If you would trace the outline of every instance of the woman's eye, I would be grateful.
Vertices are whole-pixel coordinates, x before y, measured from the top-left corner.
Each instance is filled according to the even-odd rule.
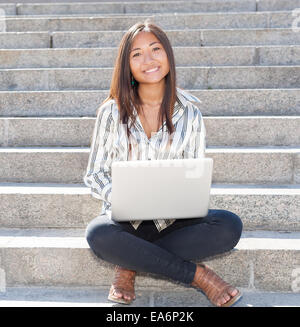
[[[140,53],[135,53],[132,57],[138,56]],[[155,48],[152,49],[154,50],[159,50],[160,48],[159,47],[155,47]]]

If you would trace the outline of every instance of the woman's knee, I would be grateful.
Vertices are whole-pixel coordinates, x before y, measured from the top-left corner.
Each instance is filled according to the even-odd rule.
[[[109,248],[114,239],[115,241],[114,233],[120,229],[117,225],[113,224],[109,219],[106,219],[102,216],[98,216],[91,221],[88,225],[85,233],[86,239],[90,247],[96,254],[100,256],[100,254],[105,248]]]
[[[221,210],[220,213],[221,217],[220,218],[220,223],[222,227],[222,232],[220,236],[222,237],[227,244],[228,248],[232,248],[236,246],[236,245],[240,239],[242,232],[243,228],[243,224],[241,219],[239,216],[232,212],[225,210]]]

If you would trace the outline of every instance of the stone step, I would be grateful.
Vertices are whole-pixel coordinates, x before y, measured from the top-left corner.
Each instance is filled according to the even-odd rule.
[[[280,184],[300,184],[300,148],[298,147],[226,147],[208,147],[206,150],[206,156],[214,159],[213,183],[226,183],[265,184],[277,185]],[[86,170],[90,149],[82,147],[41,147],[31,148],[0,148],[0,183],[6,182],[53,183],[82,183]]]
[[[35,4],[20,3],[15,6],[6,4],[6,8],[11,11],[5,13],[7,14],[16,15],[39,15],[62,14],[98,14],[96,13],[103,14],[116,13],[120,14],[135,13],[152,13],[173,12],[177,12],[181,13],[186,12],[225,12],[232,11],[236,12],[245,11],[275,11],[292,10],[300,6],[300,0],[288,0],[283,3],[279,1],[260,1],[258,2],[254,0],[242,1],[238,0],[208,1],[183,1],[177,0],[176,2],[172,1],[139,1],[133,1],[120,2],[112,1],[101,3],[89,2],[83,3],[71,3],[68,1],[62,4],[58,3],[54,4],[53,3]]]
[[[204,116],[279,116],[286,116],[288,107],[288,116],[300,116],[300,89],[279,89],[219,89],[215,90],[185,89],[191,93],[198,97],[202,102],[199,108]],[[0,117],[43,117],[47,116],[56,117],[77,117],[88,116],[94,118],[96,114],[96,110],[108,94],[109,90],[90,90],[70,91],[66,90],[64,91],[0,91]],[[4,136],[6,132],[8,129],[4,129]]]
[[[228,116],[226,117],[203,117],[206,130],[206,143],[207,147],[220,146],[224,147],[229,146],[257,146],[296,146],[300,147],[300,133],[298,132],[300,124],[300,116]],[[94,127],[96,118],[78,117],[55,117],[51,118],[47,117],[9,118],[0,118],[0,147],[58,146],[65,146],[69,147],[76,146],[90,146],[91,137]],[[249,130],[251,130],[251,134],[249,136]]]
[[[101,210],[102,201],[90,196],[90,189],[83,184],[53,184],[31,183],[1,183],[0,188],[0,226],[8,228],[85,228],[90,220],[98,216]],[[220,184],[212,183],[209,209],[220,209],[232,211],[240,216],[243,222],[244,230],[300,231],[300,214],[299,209],[300,185],[275,185]]]
[[[206,46],[223,46],[260,45],[293,45],[300,44],[300,33],[296,33],[292,28],[266,28],[240,29],[236,28],[226,29],[210,29],[205,27],[205,29],[181,29],[175,28],[171,30],[165,30],[166,33],[173,47],[191,46],[201,47]],[[123,35],[126,31],[76,31],[72,32],[52,32],[52,48],[77,48],[81,47],[85,48],[94,47],[118,47]],[[12,32],[6,35],[13,34],[14,33]]]
[[[84,237],[84,230],[47,230],[1,229],[0,235],[2,282],[6,287],[27,286],[110,286],[112,280],[113,264],[102,260],[95,256],[90,249]],[[233,251],[224,254],[209,258],[205,262],[224,279],[235,286],[266,291],[294,292],[298,294],[300,290],[297,284],[297,277],[300,260],[300,232],[287,233],[259,231],[244,232],[241,239]],[[166,277],[142,272],[138,272],[136,278],[136,287],[156,287],[166,291],[179,291],[186,290],[186,285],[175,282]]]
[[[61,3],[59,2],[68,3],[108,3],[106,2],[112,3],[110,2],[115,3],[115,2],[120,3],[120,0],[54,0],[50,2],[57,3]],[[128,0],[125,2],[133,2],[137,3],[144,2],[156,2],[154,1],[163,2],[172,2],[183,1],[181,0]],[[49,0],[22,0],[22,3],[49,3]],[[208,1],[206,0],[186,0],[186,2],[203,1]],[[10,2],[19,4],[18,3],[21,1],[15,0],[11,0]],[[0,3],[5,3],[8,1],[6,0],[0,0]],[[211,2],[220,1],[218,0],[212,0]],[[244,1],[254,1],[252,0],[241,0]],[[231,1],[229,0],[220,0],[223,1]]]
[[[50,2],[59,3],[61,2],[66,3],[81,3],[81,2],[85,3],[108,2],[120,2],[120,0],[53,0]],[[126,2],[150,2],[148,1],[170,2],[183,1],[181,0],[126,0]],[[22,3],[49,3],[49,0],[22,0]],[[18,3],[21,1],[17,0],[11,0],[10,2],[19,4]],[[192,1],[207,1],[205,0],[186,0],[187,2]],[[0,0],[0,3],[5,3],[8,1],[6,0]],[[252,0],[242,0],[245,1],[254,1]],[[217,0],[211,0],[214,1],[219,1]],[[221,1],[225,1],[224,0],[221,0]],[[225,0],[226,1],[228,1],[229,0]],[[266,0],[262,0],[264,1]]]
[[[85,287],[41,287],[36,286],[32,287],[10,287],[0,294],[0,307],[124,307],[125,305],[119,304],[107,300],[109,290],[109,286]],[[212,306],[205,296],[195,289],[186,287],[186,290],[178,291],[167,291],[156,288],[149,288],[140,286],[135,288],[136,299],[130,304],[125,307],[209,307]],[[243,294],[243,296],[233,307],[300,307],[300,294],[292,292],[266,292],[242,288],[240,290]],[[196,321],[195,311],[191,310],[193,320]],[[112,314],[114,313],[106,312]]]
[[[4,17],[11,15],[17,15],[16,4],[8,3],[8,0],[4,2],[6,2],[7,3],[1,3],[4,1],[0,1],[0,17],[2,19]]]
[[[51,48],[51,35],[47,32],[11,32],[7,33],[0,31],[0,45],[1,49],[20,49],[43,48]]]
[[[239,11],[256,11],[256,5],[255,1],[226,0],[228,1],[217,2],[215,1],[208,2],[190,1],[191,2],[181,1],[173,2],[167,1],[145,2],[125,2],[83,3],[73,3],[55,4],[51,3],[45,4],[20,4],[16,5],[16,9],[14,14],[23,15],[59,15],[88,14],[124,14],[159,13],[169,13],[173,12],[186,13],[202,12]]]
[[[238,0],[229,0],[220,2],[218,1],[202,1],[197,6],[201,6],[202,10],[208,11],[211,10],[221,10],[222,7],[226,12],[232,7],[235,12],[244,8],[248,11],[271,11],[292,10],[300,6],[299,0],[286,0],[283,2],[280,0],[262,0],[258,1],[254,0],[246,0],[242,1]],[[11,15],[20,14],[21,11],[29,10],[31,8],[36,11],[42,11],[42,7],[47,7],[48,10],[54,10],[54,6],[49,4],[49,0],[22,0],[22,3],[19,3],[19,0],[10,0],[10,4],[7,0],[0,0],[1,6],[5,11],[5,15]],[[55,3],[57,7],[61,8],[62,5],[69,10],[76,10],[80,7],[80,12],[86,11],[85,6],[89,7],[90,7],[91,3],[101,6],[95,2],[97,1],[85,0],[52,0],[51,3]],[[120,0],[111,0],[109,1],[105,0],[101,7],[99,7],[101,11],[108,6],[112,6],[114,3],[113,9],[117,10],[117,3],[119,6],[124,6],[133,10],[132,5],[141,6],[145,5],[140,3],[149,3],[150,1],[142,0],[126,0],[126,4],[120,2]],[[176,2],[170,9],[181,4],[183,0],[151,0],[152,4],[158,9],[158,4],[168,6],[172,3]],[[193,0],[185,0],[184,3],[190,5],[196,1]],[[37,6],[31,6],[33,2]],[[43,6],[39,5],[43,2]],[[81,3],[85,3],[84,7]],[[184,7],[180,9],[184,11]],[[60,4],[61,1],[65,4]],[[102,2],[101,0],[96,2]],[[93,14],[96,11],[92,11]]]
[[[280,46],[287,45],[300,45],[300,33],[296,33],[292,28],[262,28],[260,29],[206,29],[178,30],[174,29],[165,31],[173,47],[192,47],[215,46],[225,46],[276,45]],[[1,49],[21,49],[44,48],[85,48],[118,47],[123,35],[125,31],[72,31],[70,32],[4,32],[0,33],[0,43]]]
[[[2,25],[2,30],[6,32],[43,31],[92,31],[103,30],[110,31],[127,30],[138,21],[143,21],[149,18],[155,23],[165,30],[175,29],[189,29],[212,28],[216,29],[241,28],[289,28],[298,29],[295,20],[295,15],[293,11],[284,11],[278,12],[267,11],[263,12],[243,12],[209,13],[195,13],[191,14],[187,13],[163,14],[133,15],[93,16],[72,16],[74,17],[60,16],[54,17],[49,16],[42,17],[28,16],[22,18],[12,17],[6,17]]]
[[[300,65],[294,65],[292,66],[219,66],[201,67],[197,66],[181,67],[176,67],[177,83],[183,89],[191,88],[210,89],[227,89],[236,88],[240,89],[249,88],[297,88],[300,84]],[[5,91],[14,91],[21,90],[25,91],[34,90],[76,90],[108,89],[112,78],[113,68],[37,68],[33,69],[27,68],[21,69],[0,69],[0,90]]]
[[[283,2],[280,0],[262,0],[258,1],[254,0],[247,0],[239,1],[241,0],[235,0],[235,6],[238,6],[240,2],[242,2],[250,8],[253,8],[254,11],[273,10],[291,10],[295,8],[300,6],[299,0],[286,0]],[[72,5],[79,5],[73,3],[87,3],[85,4],[99,2],[120,3],[120,0],[109,0],[111,1],[103,0],[53,0],[50,2],[59,4],[61,2],[68,4],[72,3]],[[49,3],[49,0],[22,0],[22,3]],[[217,5],[218,1],[213,0],[209,1],[201,0],[201,3],[206,6],[212,6]],[[182,2],[182,0],[151,0],[151,4],[157,2],[161,3],[176,2]],[[126,4],[128,2],[137,4],[141,2],[150,2],[146,0],[126,0]],[[8,0],[0,0],[1,5],[7,5]],[[11,3],[19,4],[20,0],[10,0]],[[220,2],[233,3],[233,0],[223,0]],[[185,3],[196,2],[193,0],[186,0]],[[10,6],[15,6],[14,4],[10,4]]]
[[[176,66],[229,66],[272,65],[300,65],[300,46],[245,46],[195,47],[173,47]],[[74,48],[70,49],[0,49],[0,69],[33,68],[74,68],[113,67],[117,56],[117,48]]]

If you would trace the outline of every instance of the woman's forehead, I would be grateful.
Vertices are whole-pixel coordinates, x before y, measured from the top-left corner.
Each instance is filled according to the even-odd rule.
[[[137,34],[133,40],[132,44],[132,48],[139,45],[150,45],[153,41],[159,42],[159,41],[155,35],[151,32],[147,32],[143,31]]]

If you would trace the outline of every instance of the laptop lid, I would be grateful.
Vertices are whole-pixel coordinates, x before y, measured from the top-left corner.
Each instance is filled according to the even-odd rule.
[[[207,215],[208,211],[210,196],[210,191],[212,178],[213,162],[213,158],[194,158],[190,159],[145,160],[123,161],[114,161],[112,164],[112,219],[118,221],[141,220],[166,219],[176,219],[203,217]]]

